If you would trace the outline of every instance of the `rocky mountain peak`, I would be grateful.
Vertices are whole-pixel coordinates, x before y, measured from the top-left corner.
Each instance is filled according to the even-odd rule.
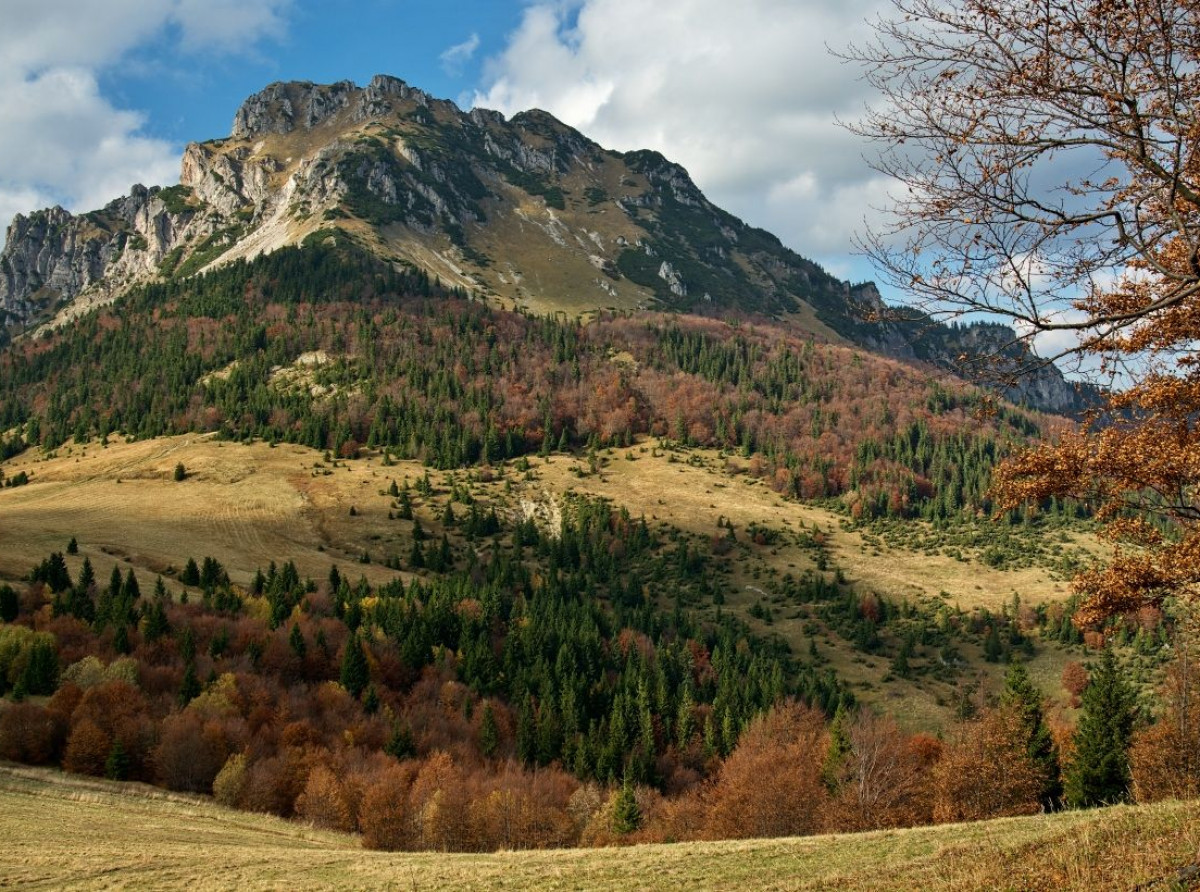
[[[298,128],[311,129],[329,118],[348,105],[352,94],[358,89],[350,80],[329,85],[295,82],[274,82],[245,100],[235,115],[231,134],[234,139],[250,139],[269,133],[287,134]]]
[[[139,186],[99,211],[74,216],[58,206],[13,220],[0,262],[0,327],[52,320],[60,323],[140,282],[188,276],[320,236],[343,234],[376,254],[493,301],[539,313],[658,308],[689,312],[784,315],[805,321],[819,337],[851,342],[892,356],[947,365],[957,350],[949,334],[924,345],[917,331],[876,320],[884,306],[873,286],[841,282],[765,233],[710,203],[683,167],[655,151],[610,152],[542,109],[511,116],[479,108],[468,113],[388,75],[377,75],[364,88],[351,83],[276,82],[245,100],[234,117],[231,137],[188,145],[182,160],[180,185],[163,189]],[[1044,381],[1037,396],[1042,403],[1063,405],[1065,397]]]

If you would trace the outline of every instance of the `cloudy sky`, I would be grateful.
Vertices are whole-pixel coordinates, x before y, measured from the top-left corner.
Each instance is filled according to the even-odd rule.
[[[869,97],[856,75],[828,52],[861,36],[878,0],[453,0],[104,0],[4,0],[0,40],[0,226],[15,214],[57,203],[77,212],[96,208],[135,184],[175,183],[184,144],[224,136],[242,99],[274,80],[366,81],[376,73],[393,74],[438,96],[512,113],[531,107],[544,108],[611,149],[655,148],[684,165],[711,199],[848,279],[870,279],[871,269],[852,255],[850,236],[885,189],[862,159],[865,149],[835,125],[835,117],[855,117]]]

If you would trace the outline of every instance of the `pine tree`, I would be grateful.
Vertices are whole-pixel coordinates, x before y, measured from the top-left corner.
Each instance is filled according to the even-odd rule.
[[[1058,752],[1049,728],[1046,724],[1043,709],[1044,698],[1030,678],[1024,663],[1015,660],[1009,665],[1005,679],[1005,687],[1001,697],[1001,703],[1016,709],[1021,718],[1027,737],[1027,751],[1030,759],[1044,780],[1040,798],[1044,809],[1052,810],[1058,807],[1062,794],[1062,785]]]
[[[913,648],[913,640],[911,636],[906,636],[899,649],[892,663],[891,668],[892,673],[898,677],[904,679],[908,679],[911,675],[910,659]]]
[[[484,706],[479,729],[479,748],[482,755],[490,759],[495,753],[499,743],[498,731],[492,706],[490,702]]]
[[[852,752],[852,746],[849,736],[850,712],[839,702],[830,727],[830,741],[822,768],[822,779],[829,792],[835,792],[841,784],[843,777],[843,770]]]
[[[121,654],[130,654],[132,647],[129,637],[128,626],[124,621],[118,623],[116,632],[113,638],[113,646],[116,651]]]
[[[150,643],[170,633],[170,627],[165,610],[165,598],[156,597],[146,610],[143,622],[143,637],[146,643]]]
[[[352,634],[347,642],[343,657],[340,674],[340,683],[356,700],[362,693],[369,683],[369,668],[366,656],[360,639],[357,634]]]
[[[195,660],[187,660],[185,667],[185,672],[178,695],[178,702],[181,707],[185,707],[202,692],[202,688],[196,672]]]
[[[1136,694],[1119,670],[1111,647],[1106,647],[1082,697],[1082,710],[1075,736],[1075,754],[1065,777],[1065,791],[1067,802],[1074,807],[1085,807],[1121,801],[1128,797],[1130,778],[1128,752],[1136,719]]]
[[[54,693],[57,686],[59,667],[58,655],[53,639],[48,635],[39,634],[34,640],[30,648],[26,664],[16,682],[16,688],[22,695],[48,695]]]
[[[369,715],[373,715],[378,712],[381,702],[377,690],[373,684],[369,684],[367,687],[362,699],[364,712]]]
[[[131,765],[131,760],[120,739],[116,738],[113,743],[105,763],[105,778],[112,780],[125,780],[128,776]]]
[[[983,651],[985,660],[989,662],[998,662],[1003,654],[1003,647],[996,622],[989,625],[989,630],[984,642]]]
[[[415,755],[416,751],[411,732],[407,725],[396,723],[393,728],[392,732],[384,748],[384,752],[396,759],[401,761]]]
[[[199,568],[194,558],[189,557],[179,578],[181,583],[193,586],[198,585],[200,580],[200,573]]]
[[[297,623],[293,623],[289,636],[289,645],[296,656],[302,660],[306,657],[307,646],[303,635]]]
[[[11,623],[16,619],[19,613],[19,599],[15,590],[10,585],[0,586],[0,621]]]
[[[695,732],[694,712],[695,704],[690,684],[685,684],[683,688],[679,700],[676,718],[675,734],[677,746],[682,750],[688,747]]]
[[[641,827],[643,818],[634,790],[626,778],[614,804],[612,823],[613,829],[617,834],[626,835],[636,831]]]

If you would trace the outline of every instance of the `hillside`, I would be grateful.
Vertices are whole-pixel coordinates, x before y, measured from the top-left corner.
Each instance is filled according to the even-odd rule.
[[[793,602],[783,581],[825,568],[823,576],[843,575],[847,590],[919,607],[931,618],[944,611],[1007,613],[1015,592],[1029,605],[1064,602],[1067,586],[1051,555],[1024,566],[989,566],[978,553],[954,556],[887,541],[828,508],[786,499],[714,450],[665,448],[657,440],[601,455],[600,472],[590,473],[585,462],[561,454],[535,460],[524,473],[510,464],[485,480],[474,474],[433,472],[434,493],[416,503],[416,514],[428,532],[438,532],[447,503],[463,513],[450,494],[461,489],[480,504],[496,507],[506,529],[526,512],[548,517],[574,496],[602,498],[672,534],[685,534],[700,554],[708,553],[722,519],[732,522],[738,544],[727,554],[709,558],[717,586],[691,606],[701,616],[715,617],[715,592],[723,610],[763,636],[780,636],[796,656],[816,645],[857,699],[880,706],[914,728],[940,729],[950,720],[958,684],[983,671],[987,689],[997,688],[1003,667],[981,659],[982,636],[965,628],[958,642],[968,663],[939,679],[920,670],[923,657],[934,663],[934,646],[914,651],[912,679],[887,677],[903,626],[880,627],[887,639],[869,654],[803,604]],[[230,443],[208,435],[119,443],[66,445],[48,459],[30,453],[0,465],[6,478],[26,473],[32,483],[0,491],[0,508],[8,522],[0,531],[0,578],[19,586],[30,569],[75,536],[80,552],[66,560],[73,575],[88,557],[100,578],[134,569],[145,592],[163,574],[174,589],[186,558],[215,555],[238,585],[248,589],[256,572],[274,561],[292,560],[302,575],[321,580],[335,563],[375,585],[414,575],[389,568],[392,555],[407,559],[412,546],[409,524],[389,518],[396,501],[385,492],[393,480],[415,488],[428,472],[419,462],[399,461],[384,467],[378,455],[327,466],[322,453],[304,447]],[[1073,651],[1047,638],[1029,658],[1030,669],[1049,696],[1066,704],[1059,678]],[[1074,532],[1067,553],[1085,554],[1097,547],[1088,535]],[[181,484],[172,480],[174,466],[183,463],[189,477]],[[749,529],[771,536],[770,545],[757,545]],[[1017,547],[1026,549],[1047,535],[1038,531]],[[471,546],[450,528],[454,550]]]
[[[168,794],[136,784],[112,784],[40,770],[0,765],[0,829],[7,843],[0,850],[0,876],[23,888],[70,889],[128,885],[143,889],[192,888],[274,889],[299,877],[311,889],[406,887],[423,890],[471,887],[475,889],[811,889],[884,890],[1039,889],[1107,890],[1187,888],[1174,879],[1190,866],[1194,879],[1196,854],[1200,846],[1200,808],[1195,804],[1166,803],[869,834],[735,842],[636,846],[619,851],[503,852],[490,855],[392,854],[363,851],[354,837],[265,816],[225,810],[201,798]]]

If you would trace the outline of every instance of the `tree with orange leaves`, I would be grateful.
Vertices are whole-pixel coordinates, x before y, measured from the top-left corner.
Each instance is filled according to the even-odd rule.
[[[878,168],[899,183],[889,219],[863,239],[863,248],[890,282],[912,294],[919,309],[938,318],[1006,320],[1016,325],[1001,368],[1012,376],[1055,359],[1074,359],[1078,367],[1109,376],[1110,396],[1081,428],[1011,459],[998,471],[994,490],[1003,508],[1065,495],[1094,504],[1116,551],[1108,566],[1079,574],[1074,587],[1089,597],[1078,619],[1088,623],[1180,593],[1194,599],[1200,584],[1200,292],[1200,12],[1194,2],[1165,0],[893,0],[897,15],[877,21],[875,41],[847,52],[885,99],[850,128],[883,146]],[[1041,359],[1026,347],[1036,341],[1051,355]]]

